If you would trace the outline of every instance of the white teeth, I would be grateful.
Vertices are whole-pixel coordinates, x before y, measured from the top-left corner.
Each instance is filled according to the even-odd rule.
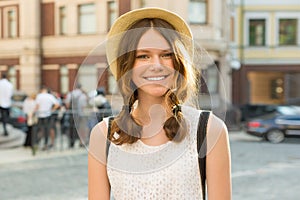
[[[147,77],[146,80],[153,81],[159,81],[165,79],[165,76],[161,76],[163,77]]]

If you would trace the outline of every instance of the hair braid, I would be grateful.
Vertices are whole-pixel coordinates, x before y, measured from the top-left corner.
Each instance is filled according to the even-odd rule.
[[[127,143],[131,144],[137,141],[141,136],[142,127],[135,122],[132,117],[130,113],[131,113],[131,109],[133,105],[137,99],[137,91],[135,91],[131,96],[128,101],[129,105],[125,105],[117,117],[113,120],[111,130],[109,137],[110,140],[115,143],[115,144],[120,145],[124,143]],[[115,133],[119,134],[117,135],[119,136],[115,136]]]
[[[182,113],[178,98],[177,97],[170,89],[166,94],[167,105],[169,105],[170,109],[172,109],[173,116],[166,120],[163,127],[166,133],[166,135],[169,139],[174,141],[177,142],[181,141],[186,135],[187,126],[184,118]]]

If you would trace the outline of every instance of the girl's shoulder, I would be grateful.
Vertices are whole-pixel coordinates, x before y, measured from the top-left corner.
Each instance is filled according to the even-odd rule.
[[[207,126],[210,131],[212,129],[209,127],[214,127],[213,129],[214,131],[218,130],[218,132],[223,131],[226,129],[226,126],[223,120],[219,117],[215,115],[212,111],[208,110],[199,109],[189,106],[184,106],[186,105],[182,106],[182,112],[186,119],[193,121],[198,121],[200,117],[201,112],[210,112],[208,120],[208,124]]]
[[[103,118],[103,120],[99,122],[92,128],[91,133],[92,134],[98,135],[98,136],[102,135],[100,136],[105,135],[106,137],[106,133],[108,129],[108,118]]]
[[[201,111],[201,110],[198,109],[191,106],[186,105],[182,105],[181,107],[182,111],[185,116],[191,116],[195,117],[195,115],[199,115]]]
[[[183,105],[182,108],[183,115],[187,118],[189,118],[196,119],[200,117],[200,113],[203,112],[207,111],[211,113],[212,115],[212,112],[208,110],[197,109],[197,108],[191,106]]]
[[[93,155],[96,159],[104,163],[106,162],[106,155],[105,148],[107,140],[107,126],[104,120],[102,120],[102,121],[98,123],[92,128],[90,136],[89,145],[89,150],[88,148],[89,154]]]

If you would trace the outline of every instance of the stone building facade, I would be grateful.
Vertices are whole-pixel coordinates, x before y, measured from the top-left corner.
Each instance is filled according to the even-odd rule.
[[[263,0],[235,0],[232,9],[232,19],[235,35],[231,45],[232,53],[232,58],[240,61],[240,68],[234,71],[233,76],[232,88],[233,94],[233,103],[237,105],[250,104],[300,104],[300,92],[299,88],[300,82],[300,8],[299,0],[288,0],[284,1],[276,0],[271,1]]]
[[[214,67],[208,66],[202,71],[207,87],[204,91],[203,97],[208,102],[215,101],[214,106],[218,106],[221,101],[231,103],[231,70],[228,58],[228,45],[230,34],[228,1],[218,0],[122,0],[117,1],[109,0],[1,0],[0,4],[0,73],[7,72],[16,89],[28,92],[37,92],[43,84],[60,93],[65,93],[73,88],[76,78],[88,92],[100,86],[105,87],[110,94],[114,91],[114,87],[110,73],[107,69],[107,63],[104,55],[97,55],[92,60],[90,53],[104,41],[110,26],[118,16],[132,9],[143,7],[160,7],[168,9],[181,15],[190,25],[196,42],[200,44],[208,53]]]

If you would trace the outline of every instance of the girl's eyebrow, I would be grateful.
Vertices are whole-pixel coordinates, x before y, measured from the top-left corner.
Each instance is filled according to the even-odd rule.
[[[145,49],[137,49],[136,52],[143,53],[147,53],[151,52],[151,50]],[[163,52],[172,52],[172,50],[170,49],[158,49],[161,50]]]

